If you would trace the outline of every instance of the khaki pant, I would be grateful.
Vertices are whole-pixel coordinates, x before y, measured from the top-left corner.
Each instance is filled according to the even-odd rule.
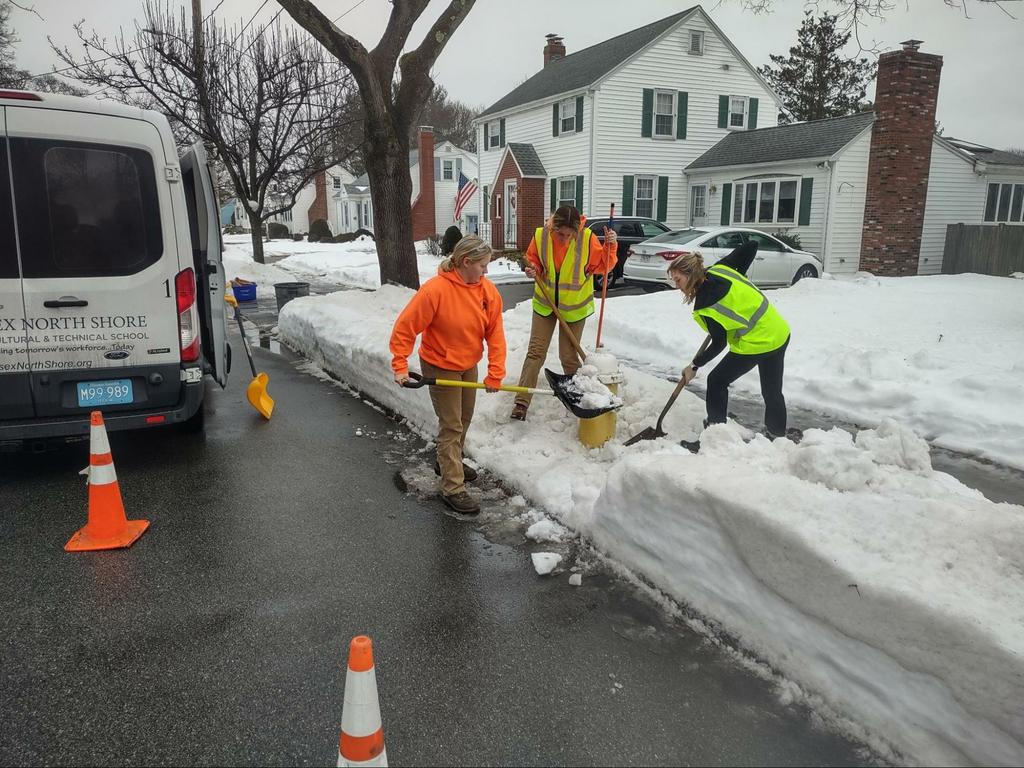
[[[553,312],[547,317],[534,312],[528,349],[519,381],[519,386],[536,387],[540,371],[545,361],[556,324],[560,326],[557,318]],[[575,347],[566,335],[564,328],[559,327],[559,357],[564,373],[568,375],[576,374],[581,365]],[[586,320],[585,319],[567,324],[577,340],[581,340]],[[530,394],[518,393],[514,401],[528,406],[533,398]]]
[[[439,422],[436,453],[441,472],[443,494],[450,495],[465,491],[463,466],[462,461],[465,438],[473,416],[477,389],[473,388],[430,386],[430,397]],[[431,378],[478,382],[478,369],[476,365],[464,371],[449,371],[432,365],[421,358],[421,369],[424,376]]]

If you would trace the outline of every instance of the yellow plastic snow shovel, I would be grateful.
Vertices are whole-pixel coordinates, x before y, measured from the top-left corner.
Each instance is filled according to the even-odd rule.
[[[266,419],[270,419],[275,406],[275,400],[266,392],[270,377],[265,373],[257,373],[250,345],[245,333],[241,315],[239,311],[237,302],[233,296],[225,295],[225,301],[234,307],[235,317],[238,323],[243,344],[253,377],[246,390],[246,396],[249,403]]]

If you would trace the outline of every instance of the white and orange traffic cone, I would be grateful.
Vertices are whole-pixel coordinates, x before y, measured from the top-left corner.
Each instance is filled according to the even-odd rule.
[[[375,675],[371,638],[367,636],[357,636],[351,640],[345,686],[341,732],[339,742],[338,767],[353,766],[388,766]]]
[[[65,551],[86,551],[105,550],[128,547],[140,537],[150,524],[148,520],[127,520],[121,496],[102,415],[100,411],[92,411],[91,416],[90,439],[90,466],[83,472],[88,474],[89,499],[87,524],[73,535],[65,546]]]

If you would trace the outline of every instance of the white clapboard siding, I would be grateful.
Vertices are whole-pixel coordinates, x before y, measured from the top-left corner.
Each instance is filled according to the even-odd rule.
[[[448,227],[456,223],[454,219],[455,198],[458,190],[458,170],[454,169],[452,181],[443,179],[434,182],[435,194],[435,225],[437,234],[443,234]],[[476,155],[465,151],[445,141],[438,148],[435,157],[445,160],[461,159],[462,172],[471,180],[478,177],[477,170]],[[464,209],[463,214],[476,212],[479,202],[476,198],[480,195],[476,192]]]
[[[614,201],[621,212],[624,175],[644,175],[667,176],[669,180],[666,223],[674,228],[688,223],[688,192],[683,169],[727,135],[729,131],[718,127],[719,95],[745,96],[759,99],[757,127],[768,127],[777,125],[777,108],[773,96],[718,35],[702,13],[698,13],[668,33],[601,83],[597,96],[598,117],[595,159],[596,167],[593,206],[598,212],[606,213],[609,202]],[[647,138],[641,136],[642,100],[644,88],[670,90],[688,93],[687,138],[678,140]],[[688,55],[690,30],[704,31],[704,54]]]
[[[829,216],[823,262],[826,271],[835,274],[852,274],[858,272],[866,196],[867,178],[872,129],[868,127],[838,154],[832,174],[831,195],[828,205]]]
[[[933,143],[929,174],[928,189],[922,231],[918,271],[920,275],[941,273],[947,224],[983,224],[988,179],[975,173],[973,163],[949,148],[937,139]]]

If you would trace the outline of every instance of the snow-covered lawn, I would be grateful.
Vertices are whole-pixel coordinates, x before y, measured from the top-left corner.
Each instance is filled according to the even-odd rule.
[[[1021,372],[1019,318],[1000,308],[1009,297],[996,278],[961,277],[851,282],[814,281],[772,296],[795,328],[786,381],[787,396],[799,401],[816,380],[835,403],[854,403],[857,390],[865,392],[864,412],[879,428],[858,432],[809,430],[800,445],[756,437],[748,443],[734,424],[708,430],[696,457],[675,443],[696,433],[705,410],[702,400],[685,391],[664,423],[671,438],[624,447],[623,440],[653,423],[674,385],[648,373],[626,367],[616,438],[601,449],[587,450],[576,439],[577,423],[554,398],[536,397],[527,423],[510,422],[511,394],[480,395],[466,450],[473,459],[627,568],[656,585],[792,681],[779,692],[784,702],[799,694],[858,723],[851,731],[894,759],[927,764],[1019,764],[1024,762],[1024,520],[1024,507],[993,503],[930,466],[927,444],[905,426],[883,417],[935,413],[947,405],[989,420],[981,433],[1020,417],[1020,384],[1011,409],[1012,371]],[[402,415],[421,433],[432,437],[437,424],[426,392],[398,388],[392,381],[388,343],[392,322],[412,294],[390,285],[374,292],[351,292],[291,301],[279,316],[282,337],[318,364]],[[610,349],[654,366],[678,369],[700,342],[676,293],[610,300],[606,324]],[[506,312],[509,380],[516,377],[527,347],[531,307],[526,303]],[[941,388],[930,409],[899,410],[928,384]],[[1018,308],[1024,283],[1003,280],[1015,287]],[[926,292],[930,280],[944,293]]]

